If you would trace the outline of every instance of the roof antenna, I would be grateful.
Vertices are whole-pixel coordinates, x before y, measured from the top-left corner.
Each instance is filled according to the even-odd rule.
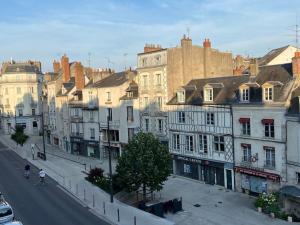
[[[125,53],[123,54],[124,58],[124,66],[125,70],[124,68],[125,72],[126,70],[127,59],[126,61],[128,53]]]
[[[89,69],[91,67],[90,63],[91,65],[91,52],[88,52],[88,65]]]
[[[190,36],[190,29],[188,25],[187,27],[187,38],[191,37]]]

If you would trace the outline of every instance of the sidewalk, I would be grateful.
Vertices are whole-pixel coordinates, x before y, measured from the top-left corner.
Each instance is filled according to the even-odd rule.
[[[47,161],[43,161],[39,159],[32,160],[31,149],[31,143],[36,143],[39,147],[41,146],[40,137],[30,137],[23,147],[17,146],[15,142],[11,140],[9,135],[0,135],[0,141],[18,154],[23,158],[27,160],[39,168],[43,168],[47,174],[49,176],[55,180],[62,186],[64,190],[70,193],[78,199],[80,200],[81,204],[88,206],[96,215],[106,219],[114,224],[131,225],[171,225],[175,223],[158,217],[122,203],[115,199],[114,198],[114,203],[110,203],[108,194],[85,180],[86,175],[85,173],[89,170],[89,166],[94,167],[99,165],[99,166],[107,171],[108,166],[107,162],[102,162],[99,160],[73,156],[56,149],[51,146],[46,146],[47,152],[52,153],[53,154],[47,154]],[[87,168],[82,164],[88,164]]]

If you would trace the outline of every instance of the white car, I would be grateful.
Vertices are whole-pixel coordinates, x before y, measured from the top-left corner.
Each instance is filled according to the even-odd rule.
[[[0,225],[3,224],[7,224],[5,223],[12,222],[14,219],[14,215],[12,207],[5,201],[2,194],[0,192]]]
[[[13,222],[6,223],[3,225],[23,225],[21,222],[17,221],[13,221]]]

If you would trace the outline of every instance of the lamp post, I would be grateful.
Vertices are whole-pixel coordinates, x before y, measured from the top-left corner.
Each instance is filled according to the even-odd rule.
[[[112,168],[111,157],[111,153],[110,136],[110,127],[109,125],[110,117],[108,114],[107,119],[107,136],[108,144],[109,160],[109,168],[110,184],[110,202],[113,203],[113,193],[112,176]]]
[[[42,132],[43,148],[44,157],[44,161],[46,161],[46,155],[45,146],[45,142],[44,127],[44,111],[43,98],[44,96],[42,92],[41,100],[42,106],[41,114],[41,118],[42,122],[41,120]]]

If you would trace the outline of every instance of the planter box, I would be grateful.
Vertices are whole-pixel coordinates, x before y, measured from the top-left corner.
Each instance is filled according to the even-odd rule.
[[[293,218],[290,216],[288,216],[287,221],[289,222],[293,222]]]

